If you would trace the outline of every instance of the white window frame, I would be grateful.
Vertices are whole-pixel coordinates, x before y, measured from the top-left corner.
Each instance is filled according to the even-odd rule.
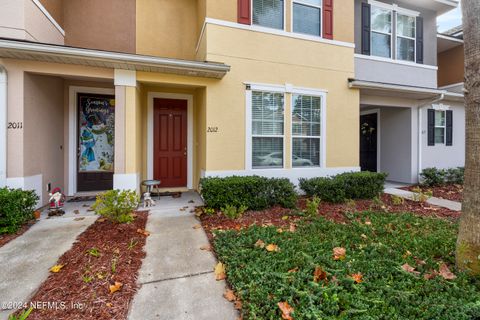
[[[395,11],[395,59],[401,61],[405,61],[415,63],[417,62],[416,56],[417,52],[416,43],[417,25],[416,16],[412,14],[408,14],[403,12]],[[413,40],[414,42],[414,60],[412,61],[410,60],[400,59],[397,57],[398,43],[398,38],[408,39],[409,40]],[[413,38],[405,36],[399,35],[397,25],[398,19],[398,15],[401,15],[414,18],[414,36]]]
[[[286,4],[287,0],[283,0],[283,26],[281,29],[273,28],[266,26],[261,25],[259,24],[255,24],[253,20],[253,1],[255,0],[251,0],[250,3],[250,9],[251,25],[255,27],[264,28],[268,29],[269,30],[279,30],[286,31],[286,10],[287,6]]]
[[[291,14],[290,24],[292,33],[310,36],[319,38],[323,38],[323,4],[324,0],[321,0],[321,5],[319,6],[313,5],[304,1],[300,0],[292,0],[291,2],[291,6],[290,10]],[[293,8],[295,3],[301,4],[307,6],[320,9],[320,35],[318,36],[310,34],[303,33],[297,32],[294,31],[294,12]]]
[[[324,151],[321,147],[325,144],[323,143],[324,135],[323,128],[325,124],[323,117],[324,117],[324,102],[325,96],[323,93],[311,94],[292,92],[291,96],[290,105],[290,119],[291,117],[290,126],[291,130],[290,135],[290,142],[291,148],[290,152],[291,156],[291,165],[292,169],[301,169],[316,168],[320,168],[324,167],[323,155]],[[293,116],[294,96],[296,95],[301,96],[316,97],[320,97],[320,136],[306,136],[294,135],[293,130]],[[320,151],[319,160],[319,164],[317,165],[298,167],[294,167],[293,162],[293,139],[319,139],[319,153]]]
[[[389,33],[378,31],[373,30],[372,25],[372,13],[373,9],[370,13],[370,53],[372,56],[390,59],[394,59],[395,55],[393,48],[393,33],[395,29],[394,28],[394,15],[395,13],[393,9],[388,7],[388,6],[379,5],[375,3],[376,4],[371,4],[371,9],[374,8],[390,11],[391,15],[391,23],[390,21],[391,28],[391,32]],[[390,36],[390,56],[388,57],[383,57],[375,55],[373,55],[373,52],[372,47],[373,49],[372,33],[376,33]]]
[[[435,120],[434,133],[434,141],[435,145],[445,145],[446,143],[446,110],[438,110],[434,109],[435,119],[436,121],[436,116],[437,112],[442,112],[444,120],[444,125],[442,126],[437,126],[436,122]],[[440,128],[444,130],[443,138],[443,142],[437,142],[436,139],[437,138],[436,131],[437,128]]]

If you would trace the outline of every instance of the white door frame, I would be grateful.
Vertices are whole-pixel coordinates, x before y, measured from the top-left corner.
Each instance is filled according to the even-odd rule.
[[[154,162],[153,158],[154,156],[153,152],[154,148],[154,99],[158,98],[168,99],[187,100],[187,187],[189,189],[193,189],[193,122],[193,95],[187,94],[166,93],[158,92],[148,92],[148,102],[147,125],[147,179],[153,179],[154,171]]]
[[[7,72],[4,67],[0,64],[0,188],[6,186],[7,164]]]
[[[377,133],[376,131],[377,137],[377,172],[381,172],[381,129],[380,114],[381,110],[377,108],[378,109],[373,109],[360,112],[360,116],[365,115],[372,114],[376,113],[377,115]]]
[[[67,196],[74,196],[77,192],[77,144],[78,116],[77,95],[78,93],[97,94],[115,95],[115,90],[107,88],[86,87],[80,86],[69,86],[69,99],[68,128],[68,139],[69,143],[68,158],[68,184]]]

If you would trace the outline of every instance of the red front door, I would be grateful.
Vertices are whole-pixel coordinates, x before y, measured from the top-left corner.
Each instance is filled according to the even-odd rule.
[[[154,99],[154,179],[161,180],[161,187],[187,187],[187,100],[165,99]]]

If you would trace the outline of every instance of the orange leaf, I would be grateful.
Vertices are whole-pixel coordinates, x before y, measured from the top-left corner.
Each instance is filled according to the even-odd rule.
[[[333,259],[336,260],[344,260],[346,257],[346,249],[342,247],[335,247],[333,250]]]
[[[417,275],[421,273],[417,271],[415,271],[415,268],[411,266],[407,263],[405,263],[402,267],[403,270],[409,273],[410,273]]]
[[[265,242],[260,239],[255,243],[255,247],[258,247],[263,249],[265,246]]]
[[[223,295],[225,299],[229,301],[230,302],[235,301],[236,299],[236,297],[233,291],[229,289],[227,289],[224,293]]]
[[[150,234],[150,232],[146,230],[142,229],[137,229],[137,233],[141,234],[145,236],[149,236]]]
[[[362,283],[363,281],[363,274],[361,273],[355,273],[357,274],[352,274],[351,277],[356,283]]]
[[[424,279],[427,280],[431,280],[435,278],[438,274],[438,272],[434,270],[428,273],[424,274]]]
[[[240,300],[236,300],[234,303],[234,308],[237,310],[241,310],[242,308],[242,302]]]
[[[109,286],[110,294],[114,294],[113,293],[118,291],[119,290],[120,290],[123,285],[121,282],[115,282],[115,284]]]
[[[208,245],[204,245],[200,247],[200,250],[207,251],[212,251],[212,250],[211,246],[207,244]]]
[[[288,302],[280,302],[277,304],[280,309],[282,313],[282,319],[287,320],[293,320],[291,314],[294,310],[294,308],[289,305]]]
[[[317,266],[314,271],[313,280],[313,281],[317,283],[320,281],[324,281],[324,279],[327,283],[327,273]]]
[[[266,250],[269,252],[277,252],[279,251],[279,247],[275,244],[270,244],[266,246]]]
[[[199,224],[194,225],[192,228],[195,229],[200,229],[201,227],[201,225]]]
[[[226,277],[225,271],[225,267],[223,263],[219,262],[215,267],[214,272],[215,272],[215,276],[217,281],[224,280]]]
[[[51,266],[50,270],[52,273],[56,273],[60,272],[60,270],[65,266],[63,265],[56,265],[52,267]]]
[[[296,230],[296,225],[294,224],[290,224],[289,229],[290,232],[295,232]]]
[[[456,279],[456,275],[452,273],[448,267],[445,263],[442,263],[440,266],[439,271],[439,275],[445,279],[446,280],[452,280]]]
[[[293,273],[298,272],[299,268],[297,267],[294,268],[289,270],[288,269],[288,273]]]

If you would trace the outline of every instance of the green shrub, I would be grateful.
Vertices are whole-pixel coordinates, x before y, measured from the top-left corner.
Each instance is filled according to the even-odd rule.
[[[463,184],[464,180],[464,168],[462,167],[453,168],[445,169],[440,169],[432,167],[433,168],[427,168],[422,170],[421,177],[421,184],[429,187],[438,186],[446,184]]]
[[[445,182],[449,184],[463,184],[464,182],[464,167],[458,167],[456,168],[450,168],[446,170],[445,178]]]
[[[223,209],[222,207],[222,211],[225,216],[230,219],[236,219],[241,218],[243,214],[248,208],[245,206],[240,206],[237,210],[237,207],[229,205],[226,205]]]
[[[33,212],[39,198],[34,191],[25,191],[18,189],[0,188],[0,234],[7,233],[14,233],[25,223],[33,218]]]
[[[98,195],[96,201],[92,207],[95,212],[113,222],[120,223],[128,223],[134,220],[132,213],[139,206],[139,198],[136,191],[130,190],[121,191],[119,190],[110,190],[102,194]]]
[[[231,176],[233,177],[220,178],[214,177],[202,178],[200,182],[201,189],[201,193],[205,206],[209,208],[219,209],[224,208],[228,205],[236,208],[245,207],[251,210],[262,210],[277,205],[287,208],[295,208],[297,196],[294,185],[287,179],[268,178],[257,176]]]
[[[364,172],[356,172],[352,173],[345,173],[330,177],[321,177],[309,179],[300,179],[300,188],[305,192],[307,196],[318,196],[321,200],[334,203],[338,203],[343,202],[348,199],[372,199],[379,195],[383,190],[386,177],[386,174],[382,173]]]
[[[316,196],[315,196],[310,200],[311,199],[307,199],[306,203],[306,207],[305,211],[306,215],[311,216],[309,217],[314,217],[317,215],[319,206],[320,206],[321,200]]]

